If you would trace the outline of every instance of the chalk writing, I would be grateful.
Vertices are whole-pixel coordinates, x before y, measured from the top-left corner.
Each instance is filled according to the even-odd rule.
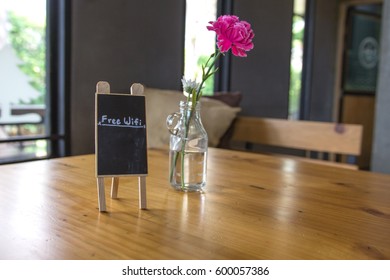
[[[118,127],[137,128],[145,128],[145,124],[143,124],[141,119],[139,118],[134,118],[130,116],[128,116],[121,118],[116,118],[108,117],[107,115],[103,115],[99,118],[98,122],[98,126],[113,126]]]

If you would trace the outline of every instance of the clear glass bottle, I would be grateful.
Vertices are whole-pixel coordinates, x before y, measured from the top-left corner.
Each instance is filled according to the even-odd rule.
[[[206,185],[207,158],[208,144],[208,137],[201,121],[200,110],[200,102],[197,102],[193,107],[191,102],[180,101],[180,111],[169,115],[167,119],[167,126],[171,134],[170,139],[170,159],[169,177],[170,183],[174,189],[189,192],[203,192]]]

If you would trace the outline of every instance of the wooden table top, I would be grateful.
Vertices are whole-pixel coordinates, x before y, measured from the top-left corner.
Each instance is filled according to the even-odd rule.
[[[148,209],[143,211],[138,208],[138,186],[137,177],[120,177],[118,199],[111,199],[109,182],[106,183],[106,196],[107,212],[98,212],[94,155],[79,156],[6,165],[0,166],[0,259],[285,259],[390,259],[390,175],[343,169],[277,157],[216,149],[209,149],[207,192],[203,194],[177,192],[170,188],[168,181],[168,152],[159,150],[148,150],[149,164],[149,174],[146,180]]]

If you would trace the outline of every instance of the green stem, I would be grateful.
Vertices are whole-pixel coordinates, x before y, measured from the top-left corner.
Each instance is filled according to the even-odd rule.
[[[185,110],[185,131],[184,138],[182,139],[181,158],[181,187],[183,191],[185,187],[184,165],[185,151],[185,150],[187,139],[189,131],[189,127],[191,120],[193,116],[194,111],[196,108],[196,102],[192,102],[191,105],[191,107],[188,118],[187,117],[188,113],[187,111],[188,109]]]
[[[214,71],[213,72],[211,75],[211,72],[216,62],[220,56],[221,54],[221,52],[217,49],[213,57],[214,57],[213,61],[210,66],[208,66],[209,60],[210,62],[211,56],[209,59],[202,70],[202,80],[197,90],[196,95],[196,101],[199,101],[201,97],[202,94],[201,93],[202,88],[206,80],[215,73],[218,69]],[[207,67],[207,72],[205,73],[204,71]]]
[[[181,154],[181,188],[183,191],[185,187],[184,174],[184,165],[185,149],[185,143],[182,147]]]
[[[188,110],[189,109],[185,108],[184,113],[184,123],[185,131],[184,136],[182,139],[182,144],[180,153],[181,163],[181,172],[180,170],[181,176],[181,187],[183,191],[185,187],[185,185],[184,166],[185,152],[185,148],[187,140],[189,129],[189,125],[191,120],[193,116],[194,111],[196,108],[196,102],[192,102],[190,112],[188,117]],[[170,181],[172,181],[174,175],[174,171],[176,168],[178,158],[178,154],[176,153],[175,153],[172,166],[170,172]]]

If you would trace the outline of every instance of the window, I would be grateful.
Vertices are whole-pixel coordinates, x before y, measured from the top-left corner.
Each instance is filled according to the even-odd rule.
[[[382,5],[378,4],[372,4],[370,5],[356,5],[349,7],[347,15],[347,25],[348,31],[346,35],[346,40],[343,75],[343,81],[342,88],[345,94],[375,94],[378,75],[380,34]]]
[[[66,102],[65,98],[67,70],[67,47],[66,42],[67,34],[65,13],[69,10],[69,1],[23,0],[3,0],[0,4],[0,156],[0,163],[23,161],[65,155],[66,146],[65,135],[66,128],[65,117]]]
[[[208,22],[216,19],[217,0],[187,0],[186,5],[186,22],[185,45],[185,65],[184,74],[187,79],[195,79],[200,82],[202,73],[201,66],[215,50],[215,32],[209,32],[206,28]],[[206,81],[204,91],[204,95],[211,95],[214,91],[214,79],[211,78]]]
[[[46,101],[46,45],[45,41],[46,25],[46,0],[29,1],[25,0],[4,0],[0,5],[0,103],[0,162],[14,161],[45,157],[48,155],[48,145],[47,140],[39,138],[46,134]]]
[[[290,76],[289,103],[289,119],[299,119],[300,102],[302,82],[302,72],[303,50],[304,35],[305,21],[305,0],[294,0],[294,11],[292,29],[292,48],[291,53]]]
[[[185,77],[193,79],[195,78],[199,79],[201,74],[201,66],[204,62],[215,49],[215,35],[207,31],[206,26],[209,20],[216,20],[217,10],[217,0],[187,0],[186,5],[186,22],[185,45]],[[289,112],[288,114],[290,119],[298,119],[300,116],[300,112],[302,80],[303,55],[305,26],[305,20],[306,0],[294,0],[294,12],[292,26],[292,45],[291,50],[290,73],[289,102]],[[214,79],[207,79],[204,91],[205,95],[214,93]],[[224,10],[232,10],[232,3],[229,1],[221,3],[227,6],[221,8]]]

